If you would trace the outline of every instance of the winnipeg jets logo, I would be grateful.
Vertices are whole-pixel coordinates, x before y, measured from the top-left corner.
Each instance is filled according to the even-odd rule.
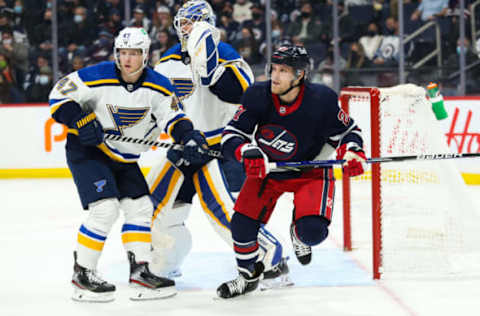
[[[297,149],[297,139],[292,133],[285,129],[281,126],[273,125],[266,125],[259,128],[256,134],[256,140],[259,146],[272,158],[276,160],[285,160],[290,158],[296,153]]]

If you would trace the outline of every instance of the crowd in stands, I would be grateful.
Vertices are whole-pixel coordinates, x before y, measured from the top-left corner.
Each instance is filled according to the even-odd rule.
[[[124,26],[136,26],[146,28],[152,40],[150,64],[154,65],[170,47],[178,41],[173,24],[173,18],[182,1],[166,0],[130,0],[131,20],[125,22],[125,0],[57,0],[59,76],[105,60],[113,60],[113,40]],[[52,58],[52,0],[0,0],[0,103],[31,102],[45,102],[53,85]],[[340,47],[339,65],[342,70],[342,85],[364,85],[360,69],[391,69],[393,74],[398,64],[398,48],[399,44],[397,0],[338,0]],[[272,38],[275,46],[286,40],[306,46],[312,58],[313,80],[332,85],[333,72],[332,19],[333,0],[272,0]],[[257,76],[262,74],[266,58],[265,11],[264,0],[208,0],[217,16],[217,26],[221,31],[222,40],[231,44],[254,69]],[[409,34],[423,24],[433,20],[440,21],[442,33],[442,48],[445,64],[458,66],[458,19],[459,0],[404,0],[405,33]],[[427,34],[406,47],[407,66],[422,57],[434,47],[433,38]],[[466,41],[467,63],[478,60],[476,44]],[[467,37],[470,38],[470,19],[467,15]],[[477,77],[478,67],[474,67],[469,74]],[[470,8],[473,1],[466,1],[466,9]],[[385,85],[396,83],[382,80]]]

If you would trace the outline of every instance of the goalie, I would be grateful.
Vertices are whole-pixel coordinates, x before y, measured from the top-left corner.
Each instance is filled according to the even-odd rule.
[[[241,96],[254,79],[250,67],[231,46],[219,40],[219,30],[215,28],[215,17],[209,4],[204,1],[188,1],[179,10],[174,19],[174,23],[180,43],[168,50],[156,66],[155,70],[169,77],[176,88],[184,110],[199,130],[203,131],[211,148],[219,150],[222,131],[238,109]],[[216,159],[203,164],[185,164],[181,157],[181,153],[175,150],[169,150],[166,159],[152,168],[147,178],[155,208],[152,227],[153,267],[154,271],[162,275],[172,277],[180,275],[180,266],[192,247],[191,235],[184,222],[189,215],[193,196],[197,194],[205,214],[216,231],[228,244],[232,245],[230,226],[234,200],[230,192],[238,192],[245,178],[242,165],[237,162]],[[285,261],[282,257],[282,247],[279,241],[264,228],[260,228],[259,237],[261,245],[261,259],[266,268],[266,279],[271,280],[274,286],[290,285],[287,275],[288,269]]]

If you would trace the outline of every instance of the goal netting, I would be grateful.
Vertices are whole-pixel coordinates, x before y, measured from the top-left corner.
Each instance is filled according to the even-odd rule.
[[[365,174],[344,183],[344,240],[346,249],[353,248],[356,252],[371,249],[374,278],[397,277],[445,277],[471,275],[480,275],[480,218],[467,188],[453,160],[430,160],[395,162],[370,165]],[[424,89],[411,84],[387,88],[344,88],[341,93],[342,106],[358,124],[363,131],[367,157],[377,157],[451,152],[436,120]]]

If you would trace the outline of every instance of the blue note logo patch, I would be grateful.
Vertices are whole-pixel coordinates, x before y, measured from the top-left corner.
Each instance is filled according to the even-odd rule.
[[[104,129],[107,133],[115,135],[123,135],[123,130],[130,127],[134,126],[143,120],[151,108],[131,108],[115,106],[107,103],[107,108],[110,115],[115,126],[115,128],[111,129]]]
[[[297,142],[297,138],[290,132],[281,126],[275,125],[265,125],[260,127],[255,136],[258,145],[267,155],[273,159],[278,160],[287,160],[294,156],[296,152],[298,147]]]
[[[103,192],[103,189],[107,182],[105,179],[104,179],[94,182],[94,184],[96,187],[96,192],[99,193]]]

